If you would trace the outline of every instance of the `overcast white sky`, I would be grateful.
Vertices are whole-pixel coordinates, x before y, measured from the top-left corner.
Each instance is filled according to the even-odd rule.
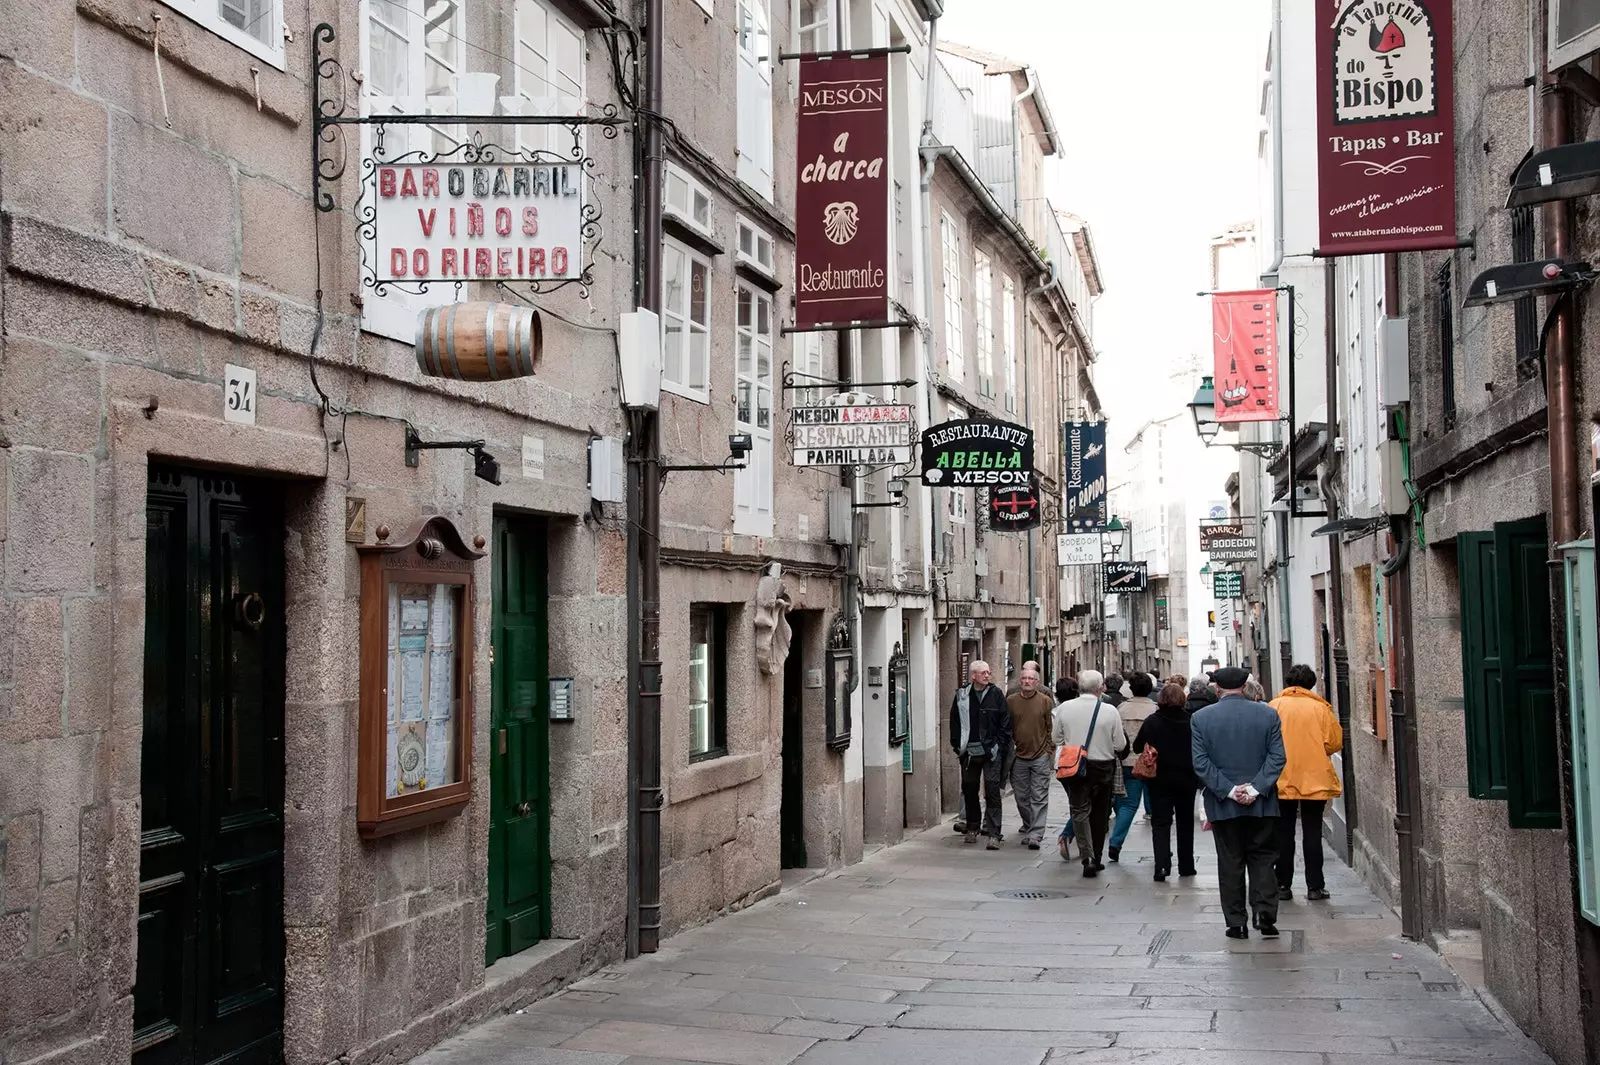
[[[1064,145],[1052,198],[1057,206],[1089,220],[1107,292],[1096,305],[1096,339],[1102,355],[1095,379],[1110,420],[1114,450],[1144,421],[1172,413],[1172,401],[1152,395],[1152,383],[1194,352],[1210,353],[1209,307],[1194,294],[1207,287],[1206,239],[1256,214],[1258,102],[1271,14],[1268,0],[1146,0],[948,0],[939,37],[1005,55],[1035,67]]]

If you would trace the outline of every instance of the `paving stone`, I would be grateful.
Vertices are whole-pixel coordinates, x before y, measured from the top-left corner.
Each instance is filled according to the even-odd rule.
[[[604,969],[563,995],[480,1026],[429,1053],[426,1065],[1220,1065],[1547,1065],[1551,1061],[1466,992],[1437,954],[1399,938],[1397,922],[1330,853],[1327,874],[1342,903],[1337,908],[1294,901],[1280,910],[1281,940],[1227,941],[1223,932],[1209,846],[1199,848],[1203,876],[1174,887],[1149,880],[1149,828],[1135,828],[1119,865],[1087,884],[1072,866],[959,847],[945,825],[875,854],[853,870],[811,880],[783,894],[672,939],[656,955]],[[1068,892],[1066,899],[1006,902],[995,891],[1044,886]]]
[[[812,1039],[767,1034],[723,1032],[706,1029],[618,1020],[601,1023],[571,1038],[562,1046],[566,1049],[619,1053],[625,1055],[643,1054],[680,1062],[706,1062],[718,1065],[788,1065],[813,1044]]]

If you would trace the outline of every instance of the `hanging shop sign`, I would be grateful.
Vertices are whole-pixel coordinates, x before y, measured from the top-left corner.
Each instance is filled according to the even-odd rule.
[[[1067,459],[1065,494],[1066,527],[1071,533],[1102,529],[1108,521],[1106,434],[1106,422],[1074,422],[1066,423],[1064,449]]]
[[[1238,522],[1229,522],[1203,521],[1198,526],[1200,551],[1207,552],[1211,550],[1213,541],[1219,539],[1237,538],[1243,535],[1243,525]]]
[[[1104,586],[1107,593],[1142,593],[1148,589],[1147,563],[1143,561],[1112,561],[1103,563]]]
[[[1228,562],[1251,562],[1257,560],[1257,541],[1254,534],[1241,534],[1230,536],[1213,536],[1210,541],[1210,546],[1204,549],[1209,555],[1210,561],[1219,563]]]
[[[886,161],[888,142],[888,61],[885,55],[854,58],[802,58],[799,62],[798,139],[798,179],[796,201],[796,329],[810,330],[886,321],[889,317],[888,264],[889,176]]]
[[[1456,247],[1452,18],[1451,4],[1442,0],[1345,0],[1316,16],[1320,255],[1354,255]]]
[[[1158,633],[1164,633],[1170,629],[1170,618],[1169,605],[1167,597],[1155,597],[1155,603],[1156,629]]]
[[[915,443],[915,410],[912,406],[879,403],[867,396],[847,393],[832,397],[824,406],[794,408],[791,414],[792,462],[796,467],[910,464]]]
[[[1030,486],[1033,469],[1033,431],[1023,426],[987,419],[960,419],[931,427],[922,433],[921,444],[923,480],[926,485],[937,487],[979,487]]]
[[[1279,412],[1276,323],[1277,295],[1275,289],[1214,293],[1213,301],[1214,380],[1216,421],[1223,423],[1278,420]]]
[[[1024,531],[1035,528],[1041,523],[1041,499],[1036,478],[1030,477],[1028,484],[1017,486],[1004,486],[991,488],[989,494],[989,507],[990,529],[998,531]]]
[[[1213,573],[1213,597],[1220,600],[1230,600],[1242,597],[1242,573],[1238,571],[1219,571]]]
[[[372,231],[375,246],[374,281],[385,283],[452,283],[474,281],[541,282],[577,280],[583,273],[585,225],[582,164],[537,164],[516,162],[455,165],[437,162],[375,165]]]
[[[1070,533],[1058,535],[1056,539],[1059,567],[1066,567],[1098,565],[1102,562],[1103,540],[1099,533]]]

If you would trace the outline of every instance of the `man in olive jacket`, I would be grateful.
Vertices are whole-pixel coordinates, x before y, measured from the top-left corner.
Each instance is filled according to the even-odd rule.
[[[1279,890],[1276,877],[1278,813],[1276,785],[1286,760],[1279,716],[1269,705],[1243,697],[1242,690],[1250,675],[1242,668],[1226,667],[1211,674],[1220,696],[1218,702],[1197,712],[1192,719],[1192,756],[1217,852],[1221,899],[1230,938],[1247,939],[1251,915],[1263,938],[1278,939],[1276,923]],[[1249,882],[1248,907],[1246,893],[1247,873]]]
[[[948,732],[953,750],[962,768],[963,814],[965,843],[976,843],[980,821],[979,780],[984,784],[984,799],[981,824],[990,850],[999,849],[1002,838],[1002,771],[1013,742],[1012,721],[1005,694],[1001,688],[991,683],[991,669],[985,661],[971,662],[969,685],[958,690],[951,706]]]

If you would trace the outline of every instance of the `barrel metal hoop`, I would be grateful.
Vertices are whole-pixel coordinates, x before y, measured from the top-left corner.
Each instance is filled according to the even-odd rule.
[[[486,362],[490,380],[500,380],[500,375],[496,367],[495,316],[496,304],[491,302],[485,305],[485,317],[484,330],[486,354]]]
[[[428,310],[424,325],[425,331],[424,342],[431,340],[427,345],[427,364],[424,371],[433,376],[443,376],[443,367],[441,345],[440,325],[441,308],[432,308]]]
[[[520,363],[520,347],[522,331],[522,318],[519,310],[514,308],[508,312],[508,359],[513,377],[525,376]]]
[[[449,320],[446,332],[446,348],[450,361],[453,377],[458,380],[464,380],[460,368],[457,356],[455,337],[456,313],[460,305],[456,304],[446,308]]]
[[[521,346],[522,358],[528,375],[534,375],[534,336],[539,327],[538,316],[537,312],[531,309],[525,309],[523,313],[524,327],[522,331]]]

